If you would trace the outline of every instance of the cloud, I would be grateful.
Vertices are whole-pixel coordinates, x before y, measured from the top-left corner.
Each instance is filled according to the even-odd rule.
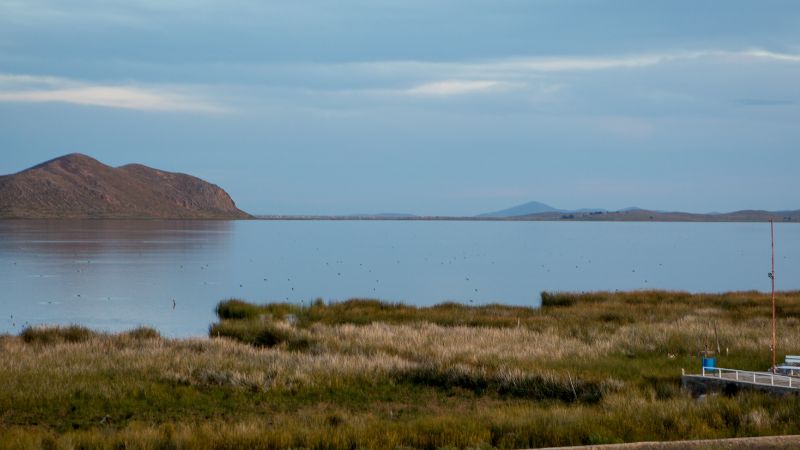
[[[525,58],[491,62],[487,65],[497,70],[540,72],[560,72],[593,71],[647,67],[681,61],[690,61],[709,62],[719,60],[725,62],[779,61],[790,62],[800,62],[800,55],[774,52],[758,49],[751,49],[739,51],[719,51],[715,50],[654,53],[598,57],[564,57],[542,58]]]
[[[62,86],[71,84],[70,81],[62,78],[49,76],[39,76],[19,74],[6,74],[0,73],[0,89],[6,88],[10,86]]]
[[[505,87],[509,87],[507,83],[493,80],[446,80],[421,84],[404,91],[407,94],[419,96],[447,96],[477,93],[490,91]]]
[[[497,70],[519,72],[560,72],[591,71],[617,69],[646,67],[674,60],[687,55],[661,54],[646,54],[644,55],[636,55],[612,57],[562,57],[540,58],[521,58],[496,61],[487,65],[488,70]]]
[[[119,85],[90,84],[58,77],[11,74],[0,74],[0,102],[12,102],[35,103],[53,102],[145,111],[209,113],[223,113],[227,110],[220,106],[181,92],[183,89],[174,89]]]
[[[174,79],[192,79],[197,84],[171,84],[117,82],[95,83],[59,77],[0,73],[0,102],[55,102],[133,110],[205,113],[224,113],[230,110],[209,98],[210,83],[217,83],[213,89],[225,91],[227,105],[236,104],[236,110],[260,109],[266,104],[294,107],[305,101],[313,106],[338,106],[349,100],[371,102],[403,97],[421,100],[479,95],[483,98],[510,91],[521,91],[520,98],[540,103],[544,101],[575,100],[573,88],[591,79],[582,76],[603,72],[653,70],[672,64],[739,66],[775,64],[783,66],[800,63],[800,54],[751,49],[653,52],[630,55],[522,57],[479,60],[437,61],[389,60],[365,62],[334,62],[330,63],[296,62],[221,65],[217,64],[198,64],[176,70]],[[169,73],[170,68],[131,64],[130,71]],[[241,76],[238,82],[219,83],[219,79],[232,76]]]
[[[479,61],[435,61],[395,60],[343,63],[305,63],[293,69],[286,65],[281,68],[288,73],[301,71],[305,74],[319,74],[333,81],[333,87],[313,77],[297,80],[302,83],[316,83],[324,86],[317,90],[323,92],[328,90],[342,94],[381,96],[404,96],[420,98],[431,98],[500,93],[512,90],[524,91],[522,97],[539,102],[555,100],[559,97],[568,98],[572,87],[591,79],[581,75],[593,76],[600,72],[629,71],[644,70],[657,71],[667,67],[674,76],[674,68],[669,68],[671,64],[696,67],[701,71],[706,65],[735,67],[774,64],[800,64],[800,55],[753,49],[731,50],[680,51],[659,52],[625,55],[588,56],[521,57]],[[636,124],[624,124],[619,121],[609,121],[606,128],[622,134],[647,135],[651,131]],[[652,94],[651,100],[678,102],[694,101],[695,96],[686,93],[670,92],[662,90]],[[337,83],[354,83],[343,88]],[[294,81],[285,78],[280,81],[290,84]],[[380,88],[381,84],[393,86]]]
[[[525,57],[478,61],[378,61],[363,63],[344,63],[337,65],[342,69],[366,72],[382,76],[389,75],[439,75],[446,74],[456,79],[465,79],[481,77],[493,79],[515,76],[525,76],[538,73],[592,71],[642,67],[649,66],[680,58],[678,55],[644,55],[609,57]]]
[[[760,49],[753,49],[736,53],[730,53],[730,54],[757,59],[763,59],[776,61],[795,62],[800,62],[800,55],[774,52]]]
[[[333,66],[344,70],[371,73],[382,77],[389,74],[412,76],[445,76],[449,78],[466,80],[480,78],[496,80],[554,73],[605,71],[643,68],[684,61],[705,62],[719,62],[735,64],[761,62],[800,62],[800,55],[796,54],[774,52],[758,49],[749,49],[738,51],[706,50],[702,51],[682,51],[623,55],[591,56],[522,57],[477,61],[382,61],[351,63],[340,63]],[[332,66],[324,65],[329,70]]]
[[[800,55],[753,50],[726,51],[713,49],[701,51],[676,51],[621,55],[591,56],[518,57],[487,60],[422,61],[414,60],[379,60],[364,62],[287,62],[236,66],[227,72],[246,73],[246,81],[241,85],[245,90],[267,88],[272,93],[300,93],[302,99],[314,102],[342,102],[350,99],[391,101],[400,98],[415,99],[420,101],[471,96],[482,100],[511,91],[519,92],[519,98],[540,105],[564,101],[579,102],[598,75],[605,75],[603,90],[616,85],[607,81],[617,77],[637,77],[640,71],[649,71],[646,77],[637,78],[643,84],[653,81],[655,91],[649,101],[674,104],[697,100],[698,95],[691,92],[692,86],[686,86],[684,90],[658,85],[658,81],[677,78],[694,70],[698,79],[729,68],[775,65],[792,65],[800,61]],[[197,66],[193,73],[218,73],[216,67]],[[635,95],[643,96],[641,89]],[[657,74],[664,71],[663,78]]]

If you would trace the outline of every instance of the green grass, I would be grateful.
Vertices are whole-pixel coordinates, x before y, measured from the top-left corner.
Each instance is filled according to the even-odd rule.
[[[51,345],[59,343],[78,343],[100,338],[103,334],[78,325],[71,325],[69,326],[29,327],[24,328],[19,335],[23,342],[30,344],[47,345]],[[134,339],[153,339],[161,337],[157,330],[147,327],[138,327],[120,335]]]
[[[18,336],[0,336],[0,448],[495,448],[507,448],[800,433],[800,399],[748,392],[696,400],[680,388],[681,369],[699,371],[699,351],[720,349],[719,365],[761,371],[769,366],[769,296],[753,292],[706,295],[656,291],[622,293],[544,293],[541,308],[494,305],[475,307],[453,304],[418,307],[367,300],[328,303],[252,305],[235,299],[223,302],[216,308],[220,320],[209,328],[210,339],[169,340],[145,327],[121,334],[98,333],[81,327],[28,328]],[[800,353],[800,292],[780,293],[779,355]]]
[[[65,327],[49,327],[45,328],[27,327],[20,334],[21,339],[26,343],[33,344],[43,344],[43,345],[66,342],[73,343],[87,341],[98,334],[84,327],[74,325]]]
[[[433,323],[445,326],[475,326],[512,327],[520,325],[520,321],[540,316],[537,308],[491,304],[479,306],[470,306],[451,302],[425,307],[419,307],[397,303],[388,303],[373,299],[353,299],[341,302],[326,303],[319,299],[308,306],[286,303],[273,303],[262,305],[253,305],[237,299],[232,299],[220,303],[216,309],[219,319],[252,319],[263,318],[275,320],[283,320],[290,315],[294,317],[300,326],[307,326],[315,323],[328,325],[353,324],[364,325],[376,322],[394,324],[421,322]]]

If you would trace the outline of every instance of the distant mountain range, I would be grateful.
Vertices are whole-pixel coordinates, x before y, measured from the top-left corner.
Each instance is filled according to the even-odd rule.
[[[356,214],[351,214],[350,217],[357,218],[373,218],[396,219],[400,219],[415,218],[419,216],[413,214],[407,213],[379,213],[375,214],[369,213],[358,213]]]
[[[559,209],[540,202],[533,201],[502,210],[478,215],[476,218],[503,220],[540,220],[544,221],[557,220],[588,221],[684,221],[707,222],[737,221],[741,222],[774,220],[788,222],[800,222],[800,210],[771,211],[757,210],[744,210],[725,213],[693,213],[650,210],[637,207],[631,207],[613,211],[600,208],[585,208],[574,210]]]
[[[571,213],[575,214],[588,213],[594,213],[601,212],[606,213],[611,211],[600,208],[584,208],[575,210],[559,209],[543,203],[535,201],[526,203],[502,210],[478,215],[478,217],[494,217],[498,218],[526,216],[531,215],[549,213]],[[642,208],[636,207],[630,207],[619,210],[618,212],[625,212],[643,210]]]
[[[242,219],[252,217],[238,208],[230,197],[222,188],[187,174],[166,172],[137,164],[130,164],[115,168],[106,165],[86,155],[73,153],[46,162],[12,175],[0,176],[0,218],[91,218],[200,219]]]
[[[478,217],[511,217],[545,213],[553,213],[564,212],[564,211],[543,203],[535,201],[530,202],[515,206],[510,208],[478,215]]]

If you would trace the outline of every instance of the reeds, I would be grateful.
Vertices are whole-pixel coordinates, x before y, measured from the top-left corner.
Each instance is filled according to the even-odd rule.
[[[221,320],[209,329],[210,339],[166,339],[146,327],[120,334],[97,333],[81,327],[29,328],[18,337],[0,336],[0,447],[169,448],[433,448],[448,447],[503,448],[794,433],[800,432],[800,400],[753,393],[714,397],[698,402],[680,389],[680,369],[699,368],[698,351],[721,348],[720,365],[761,371],[769,365],[769,297],[751,292],[713,295],[644,291],[627,293],[545,294],[542,308],[445,304],[422,308],[363,299],[337,303],[251,305],[241,301],[226,301],[216,309]],[[800,292],[780,293],[779,353],[800,353]]]

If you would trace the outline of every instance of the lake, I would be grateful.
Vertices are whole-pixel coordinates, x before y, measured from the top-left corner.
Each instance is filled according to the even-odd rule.
[[[421,305],[452,301],[478,305],[493,302],[537,306],[542,290],[582,291],[597,290],[664,289],[710,292],[769,289],[770,252],[768,223],[672,223],[361,221],[0,221],[0,333],[17,333],[26,325],[75,323],[106,331],[126,330],[141,325],[151,326],[171,337],[206,335],[217,302],[234,297],[256,302],[334,300],[365,297]],[[800,226],[776,223],[776,286],[782,290],[800,289]]]

